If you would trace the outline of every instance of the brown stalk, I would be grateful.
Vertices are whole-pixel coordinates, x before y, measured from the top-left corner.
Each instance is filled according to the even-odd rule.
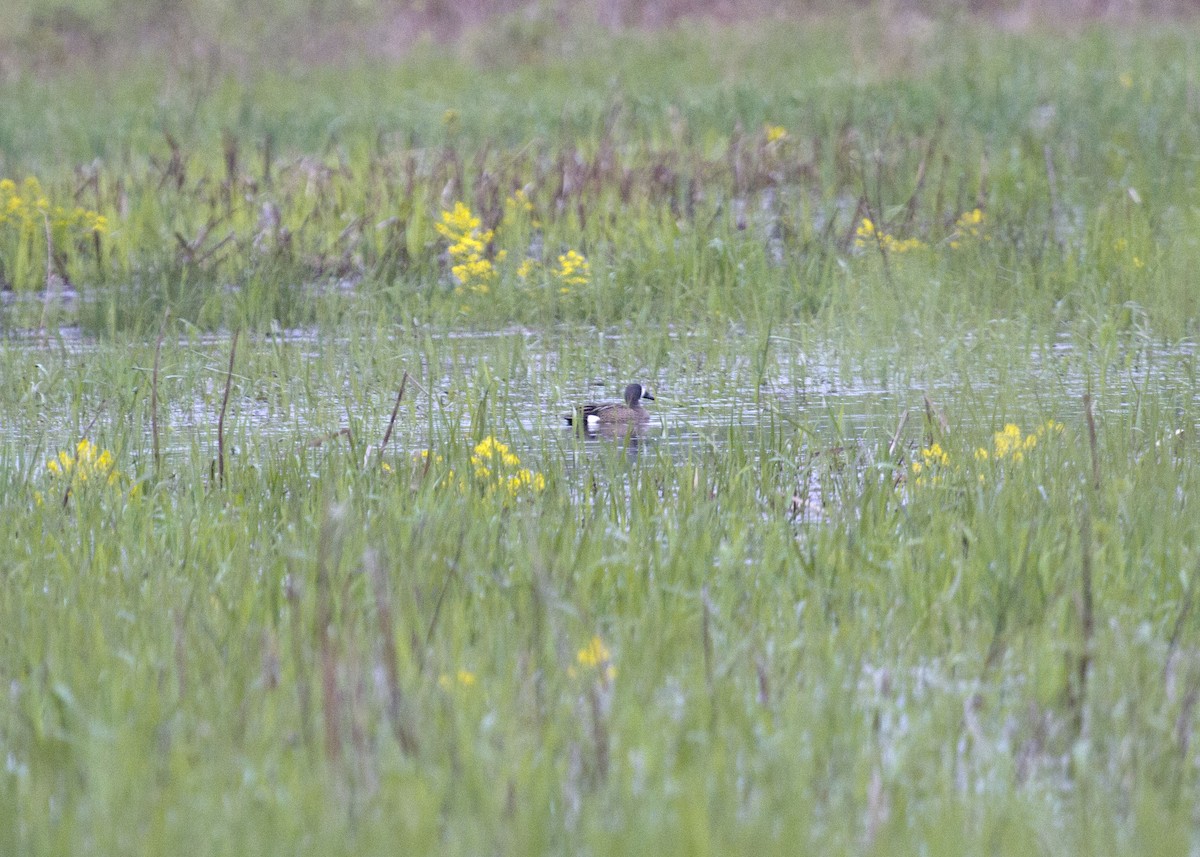
[[[1098,491],[1101,485],[1100,467],[1098,451],[1097,434],[1092,397],[1090,392],[1084,394],[1083,401],[1088,431],[1088,435],[1091,457],[1093,487]]]
[[[439,620],[442,606],[450,586],[457,578],[459,562],[465,545],[466,536],[465,529],[460,535],[459,542],[454,560],[449,564],[434,606],[434,610],[426,634],[423,648],[418,648],[416,652],[420,666],[424,669],[424,650],[429,648]]]
[[[898,424],[889,444],[888,453],[889,457],[894,455],[899,443],[910,412],[906,409],[902,413],[898,421]]]
[[[932,445],[935,440],[939,440],[949,433],[949,423],[944,414],[932,401],[926,393],[923,400],[926,416],[928,445]],[[937,437],[934,436],[934,428],[935,424],[940,431]]]
[[[708,592],[708,586],[704,585],[701,592],[702,608],[702,625],[701,630],[706,684],[709,697],[712,697],[714,686],[713,643],[711,633],[711,603]]]
[[[239,331],[235,330],[232,338],[227,375],[221,408],[218,421],[218,481],[224,487],[225,481],[224,427],[230,392]]]
[[[151,421],[153,448],[153,458],[156,475],[160,467],[160,446],[158,422],[158,387],[161,349],[165,334],[166,326],[170,316],[170,309],[168,308],[165,313],[157,340],[152,375],[151,398]]]
[[[1085,504],[1081,522],[1080,536],[1081,550],[1081,589],[1078,607],[1081,627],[1081,646],[1076,660],[1074,682],[1068,696],[1068,701],[1073,713],[1072,726],[1074,735],[1078,738],[1083,734],[1087,685],[1092,659],[1094,640],[1094,611],[1092,569],[1092,540],[1090,510]]]
[[[363,558],[372,582],[383,652],[384,677],[387,691],[387,714],[395,737],[405,755],[414,755],[418,748],[417,740],[407,720],[408,708],[400,685],[397,650],[395,643],[395,629],[387,578],[381,567],[375,550],[368,550]]]
[[[913,192],[906,204],[905,213],[903,224],[906,230],[910,229],[915,219],[920,196],[926,183],[928,162],[934,157],[944,123],[944,119],[939,119],[936,129],[930,139],[926,152],[922,157],[918,165],[917,176]]]
[[[264,139],[262,149],[262,179],[264,186],[270,187],[272,183],[272,170],[274,154],[274,138],[272,133],[268,132]]]
[[[604,708],[599,682],[593,682],[588,691],[588,698],[592,724],[592,738],[595,755],[596,772],[598,779],[602,782],[607,779],[610,766],[610,742]],[[603,664],[599,666],[602,671],[608,667]]]
[[[317,629],[321,667],[324,735],[326,755],[329,760],[335,761],[341,757],[340,710],[340,697],[337,679],[337,656],[331,629],[333,622],[333,610],[330,579],[331,564],[337,559],[331,555],[337,535],[336,518],[339,512],[327,508],[325,519],[322,524],[318,549],[317,590]]]
[[[1190,735],[1192,730],[1193,716],[1197,703],[1200,699],[1200,687],[1193,672],[1193,677],[1180,708],[1175,724],[1176,738],[1180,756],[1186,760],[1190,744]]]
[[[385,449],[390,440],[407,383],[409,376],[407,369],[403,374],[402,379],[388,424],[382,439],[378,448],[378,459],[382,461]]]
[[[295,661],[297,691],[301,736],[306,747],[311,751],[313,745],[311,728],[311,701],[308,671],[304,652],[303,627],[300,620],[301,608],[299,586],[290,572],[284,581],[284,590],[291,614],[293,656]]]
[[[1048,182],[1048,191],[1050,199],[1051,234],[1055,243],[1059,243],[1058,226],[1061,214],[1058,195],[1056,174],[1050,145],[1046,145],[1043,152]]]
[[[62,508],[67,508],[71,496],[76,475],[78,468],[72,466],[63,495],[61,503]],[[98,419],[100,414],[98,410],[97,412],[83,429],[79,436],[81,440],[87,438],[92,428]]]
[[[1166,657],[1164,661],[1164,682],[1168,679],[1174,670],[1180,641],[1185,623],[1191,612],[1194,602],[1197,573],[1200,569],[1196,569],[1190,576],[1179,606],[1179,610],[1169,638]]]
[[[888,455],[889,459],[893,458],[900,443],[903,431],[909,416],[909,412],[906,408],[902,413],[895,431],[888,447]],[[905,472],[902,466],[903,461],[903,457],[895,459],[895,477],[893,487],[899,486],[905,477]]]
[[[51,229],[48,215],[43,212],[46,246],[46,254],[45,297],[40,327],[43,337],[43,347],[46,343],[46,329],[49,310],[53,295],[51,286],[53,278],[53,249]]]

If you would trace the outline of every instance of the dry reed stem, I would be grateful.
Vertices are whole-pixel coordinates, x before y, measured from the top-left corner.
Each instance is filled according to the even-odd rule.
[[[1091,459],[1093,488],[1097,490],[1101,487],[1101,478],[1096,425],[1094,413],[1093,401],[1090,391],[1083,395],[1083,401],[1088,433]]]
[[[364,563],[371,579],[381,640],[385,683],[387,691],[387,715],[395,737],[405,755],[414,755],[418,749],[418,743],[411,727],[407,721],[408,709],[400,683],[397,651],[395,643],[395,629],[388,583],[375,551],[369,549],[364,556]]]
[[[923,394],[923,400],[926,417],[927,431],[927,446],[931,446],[936,441],[946,436],[949,432],[949,423],[944,413],[933,403],[927,394]],[[934,436],[934,425],[940,430],[938,437]]]
[[[321,527],[318,550],[317,589],[317,630],[321,668],[324,734],[326,755],[329,760],[336,761],[341,757],[341,724],[340,697],[337,679],[337,657],[331,628],[333,621],[333,609],[330,580],[331,566],[336,561],[335,542],[338,537],[337,519],[339,510],[327,508]]]
[[[601,783],[606,780],[610,770],[610,740],[605,713],[605,706],[601,696],[601,690],[598,681],[592,683],[588,690],[588,698],[591,717],[592,736],[595,758],[595,771],[598,779]]]
[[[299,712],[301,737],[307,749],[311,752],[313,747],[311,717],[311,701],[308,672],[304,655],[304,639],[302,635],[302,625],[300,621],[301,607],[299,587],[290,573],[285,579],[284,590],[291,614],[293,657],[295,661],[297,698]]]
[[[151,396],[151,420],[153,451],[153,460],[156,477],[159,471],[161,459],[158,420],[158,387],[160,368],[161,349],[165,335],[166,327],[170,317],[170,309],[166,308],[158,337],[157,337],[152,375]]]
[[[382,461],[386,447],[390,440],[398,414],[401,403],[409,377],[409,373],[406,369],[403,374],[402,379],[390,417],[387,427],[378,448],[378,459]],[[427,461],[433,457],[428,455]]]
[[[714,649],[711,631],[711,622],[712,604],[709,596],[707,583],[701,589],[702,613],[702,624],[701,628],[702,646],[707,694],[710,701],[714,699],[715,680],[714,675]],[[715,705],[711,705],[710,712],[710,721],[712,726],[716,726],[717,709]]]
[[[1168,669],[1177,652],[1184,624],[1190,613],[1194,600],[1196,571],[1190,577],[1181,602],[1179,612],[1174,623],[1168,644],[1167,656],[1164,671]]]
[[[240,331],[235,330],[232,339],[226,380],[218,423],[218,480],[220,485],[224,487],[225,481],[224,427],[232,380],[233,370],[238,340]]]
[[[1048,183],[1048,191],[1050,203],[1050,222],[1051,236],[1056,244],[1061,244],[1058,232],[1058,226],[1061,215],[1057,185],[1057,181],[1052,152],[1048,143],[1044,148],[1043,152]]]
[[[1088,680],[1093,655],[1095,623],[1094,610],[1092,559],[1092,534],[1089,505],[1085,503],[1081,519],[1080,533],[1081,561],[1080,599],[1078,605],[1082,639],[1075,666],[1074,683],[1068,694],[1068,702],[1072,712],[1072,731],[1076,739],[1082,737],[1085,725],[1085,710]]]
[[[49,309],[53,296],[52,284],[53,280],[53,270],[52,266],[53,254],[53,247],[50,223],[48,215],[43,211],[46,246],[46,254],[45,297],[40,325],[40,330],[43,336],[42,343],[45,348],[47,332],[47,320],[49,313]]]

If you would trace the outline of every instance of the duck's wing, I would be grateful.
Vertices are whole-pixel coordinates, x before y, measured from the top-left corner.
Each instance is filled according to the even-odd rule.
[[[577,407],[574,412],[563,415],[568,425],[575,425],[575,419],[578,419],[580,425],[587,425],[594,420],[601,420],[601,415],[615,407],[614,403],[587,403]]]

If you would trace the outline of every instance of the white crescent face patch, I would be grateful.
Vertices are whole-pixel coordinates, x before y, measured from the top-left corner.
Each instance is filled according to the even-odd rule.
[[[586,418],[587,425],[598,425],[600,422],[600,418],[594,414],[589,414]]]

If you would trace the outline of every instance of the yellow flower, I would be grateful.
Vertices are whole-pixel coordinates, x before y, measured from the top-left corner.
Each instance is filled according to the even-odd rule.
[[[518,277],[523,280],[528,279],[529,277],[537,267],[539,263],[534,259],[526,257],[521,263],[516,272]]]
[[[945,466],[949,464],[949,456],[936,441],[929,447],[922,450],[922,455],[926,462],[936,465]]]
[[[985,448],[976,449],[975,458],[981,461],[993,460],[998,461],[1008,460],[1017,463],[1022,462],[1027,454],[1033,451],[1039,445],[1039,439],[1052,434],[1062,434],[1065,429],[1062,423],[1050,419],[1030,433],[1023,433],[1019,426],[1013,423],[1006,424],[1002,430],[994,433],[991,451]]]
[[[763,127],[767,143],[773,143],[785,138],[788,135],[786,129],[782,126],[768,124]]]
[[[66,484],[68,493],[76,487],[84,487],[89,483],[111,488],[119,487],[125,476],[116,468],[113,454],[108,449],[101,449],[86,438],[78,442],[73,451],[62,450],[45,464],[47,473],[52,481]],[[134,485],[129,494],[131,498],[139,495],[138,486]]]
[[[533,205],[526,193],[523,189],[517,189],[511,196],[507,197],[505,203],[509,209],[527,212],[533,211]]]
[[[916,477],[915,484],[920,487],[929,484],[938,484],[942,482],[943,476],[939,471],[943,471],[950,466],[950,455],[936,442],[927,447],[921,449],[918,457],[913,460],[910,467],[911,471]]]
[[[496,278],[497,273],[491,260],[484,255],[494,236],[494,230],[480,230],[481,222],[463,202],[457,202],[453,208],[443,212],[441,220],[435,224],[435,229],[448,243],[448,253],[451,259],[451,272],[462,288],[476,294],[487,294],[490,290],[489,284]],[[501,262],[505,255],[501,252],[496,258]]]
[[[958,248],[965,239],[981,239],[985,241],[991,241],[990,236],[983,234],[987,216],[980,208],[976,207],[970,211],[964,213],[956,220],[954,232],[950,235],[949,244],[951,248]]]
[[[460,669],[452,676],[449,674],[444,673],[440,675],[438,680],[439,686],[448,691],[454,689],[455,687],[468,688],[475,686],[477,682],[477,678],[475,674],[465,669]]]
[[[880,231],[869,218],[864,217],[857,228],[855,234],[855,246],[859,248],[878,246],[889,253],[900,254],[924,248],[925,244],[917,238],[899,239],[888,233]]]
[[[555,272],[556,277],[566,286],[579,286],[586,285],[590,279],[590,266],[587,258],[573,249],[558,257],[559,268]]]
[[[488,495],[502,488],[509,497],[515,498],[528,491],[541,492],[545,487],[544,475],[520,467],[520,458],[506,445],[490,435],[478,443],[472,451],[471,462],[476,483]]]
[[[586,671],[596,671],[606,680],[613,680],[617,674],[616,667],[612,665],[610,652],[600,637],[596,635],[591,638],[588,644],[577,651],[576,662],[579,667]],[[579,674],[575,667],[569,667],[568,676],[574,677]]]

